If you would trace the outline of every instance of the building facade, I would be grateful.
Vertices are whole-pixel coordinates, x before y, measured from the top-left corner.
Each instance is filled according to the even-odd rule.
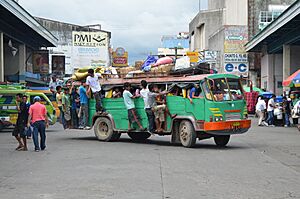
[[[230,73],[247,77],[257,86],[261,85],[261,53],[247,53],[245,47],[248,41],[254,37],[261,30],[267,25],[277,18],[294,0],[208,0],[208,9],[200,12],[190,23],[190,50],[195,51],[203,51],[205,55],[207,51],[211,54],[215,54],[216,58],[213,62],[209,62],[212,69],[214,69],[222,73]]]
[[[17,82],[25,83],[26,82],[31,85],[47,85],[46,80],[41,76],[49,74],[49,65],[47,57],[47,48],[56,46],[57,39],[46,29],[37,22],[34,17],[33,17],[15,1],[7,0],[0,0],[0,81]]]
[[[80,68],[91,66],[110,66],[111,64],[110,42],[111,38],[111,33],[107,31],[101,30],[101,25],[85,26],[81,26],[48,19],[40,18],[36,17],[36,20],[41,24],[55,36],[58,40],[57,47],[50,48],[49,59],[50,68],[53,73],[59,76],[69,75],[73,74],[74,70]]]

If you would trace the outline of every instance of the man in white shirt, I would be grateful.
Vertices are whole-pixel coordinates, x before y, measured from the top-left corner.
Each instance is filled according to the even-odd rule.
[[[96,101],[96,112],[101,114],[102,113],[104,112],[102,105],[101,98],[101,87],[99,82],[99,78],[102,78],[101,74],[97,73],[96,72],[95,74],[93,69],[89,69],[88,72],[88,77],[86,79],[86,83],[89,87],[87,93],[88,93],[92,92],[94,97]]]
[[[263,126],[263,122],[262,124],[265,114],[266,104],[264,100],[263,96],[260,96],[258,99],[258,101],[256,105],[256,112],[259,118],[258,126]]]
[[[267,117],[266,123],[271,126],[274,126],[274,116],[275,100],[276,96],[274,95],[272,95],[272,97],[268,102],[267,110],[268,114],[268,119]]]
[[[156,128],[155,127],[155,116],[153,110],[151,109],[151,105],[149,103],[149,89],[147,87],[148,83],[144,80],[141,81],[142,91],[141,89],[140,94],[144,101],[144,108],[147,115],[148,121],[148,129],[151,134],[153,134]]]

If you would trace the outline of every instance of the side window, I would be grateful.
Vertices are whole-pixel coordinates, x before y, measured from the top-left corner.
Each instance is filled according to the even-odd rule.
[[[45,105],[49,105],[48,101],[43,97],[45,96],[40,96],[41,100],[41,103]]]

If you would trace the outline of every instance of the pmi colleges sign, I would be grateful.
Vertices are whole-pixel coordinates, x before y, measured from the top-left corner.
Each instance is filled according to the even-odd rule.
[[[72,34],[72,40],[73,46],[88,47],[107,47],[108,43],[107,33],[103,32],[83,32],[73,31]]]

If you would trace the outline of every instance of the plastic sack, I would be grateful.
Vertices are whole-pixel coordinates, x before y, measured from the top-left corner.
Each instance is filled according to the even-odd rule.
[[[151,69],[151,65],[155,63],[156,63],[157,59],[155,56],[150,56],[152,55],[148,56],[146,60],[143,65],[142,64],[141,70],[145,71],[149,71]],[[150,65],[150,69],[149,67]]]
[[[184,56],[186,57],[183,57],[179,59],[176,60],[175,69],[176,70],[178,70],[188,68],[190,67],[190,58],[188,56]]]
[[[158,59],[156,63],[155,62],[154,66],[158,66],[168,64],[172,64],[173,63],[173,59],[170,57],[164,57],[159,59]]]

